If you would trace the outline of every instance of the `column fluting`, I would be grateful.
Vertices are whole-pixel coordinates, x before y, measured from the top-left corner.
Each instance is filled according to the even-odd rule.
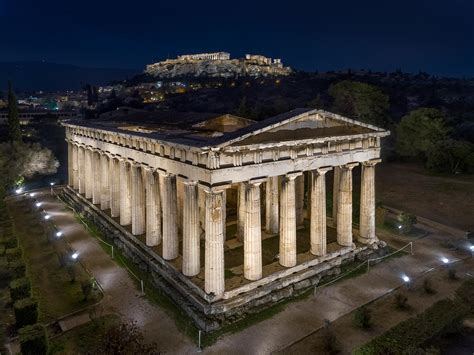
[[[145,217],[146,219],[145,210],[145,192],[144,187],[142,170],[139,164],[132,164],[131,168],[132,190],[131,194],[132,216],[132,234],[136,235],[140,235],[145,233]]]
[[[178,226],[177,215],[177,199],[176,180],[176,176],[171,174],[164,174],[160,176],[161,181],[160,188],[162,201],[163,221],[163,239],[162,243],[163,249],[163,258],[166,260],[171,260],[176,258],[179,254]]]
[[[92,159],[92,171],[89,173],[92,174],[92,203],[95,204],[99,204],[101,200],[101,181],[100,177],[101,173],[100,155],[97,151],[92,151],[91,157]]]
[[[109,159],[109,189],[110,201],[111,217],[119,217],[120,213],[120,166],[119,161],[117,157],[111,156]]]
[[[120,225],[128,225],[132,223],[131,214],[131,181],[130,164],[126,159],[121,159],[120,162]]]
[[[266,232],[270,234],[277,234],[279,231],[279,183],[278,176],[273,177],[268,177],[266,184],[266,211],[265,215],[266,219]]]
[[[365,244],[369,244],[376,240],[375,229],[375,165],[381,161],[380,159],[365,162],[362,164],[361,175],[360,213],[360,219],[359,241]]]
[[[326,202],[326,190],[325,173],[332,168],[321,168],[311,172],[310,176],[311,188],[311,197],[310,236],[310,241],[311,245],[310,252],[317,256],[325,256],[327,247]]]
[[[246,207],[244,235],[244,277],[249,280],[259,280],[262,276],[262,251],[261,228],[261,212],[260,189],[260,183],[246,183],[245,193]]]
[[[289,267],[295,266],[297,262],[296,237],[295,193],[295,179],[297,175],[288,175],[281,178],[280,210],[280,241],[279,245],[280,255],[279,261],[282,266]]]
[[[100,157],[100,162],[101,168],[100,173],[101,185],[100,202],[100,206],[101,210],[105,210],[110,208],[110,199],[109,176],[109,165],[108,161],[109,157],[103,152]]]
[[[185,276],[194,276],[200,273],[200,237],[198,201],[198,186],[196,181],[186,181],[184,184],[183,219],[183,260],[182,271]]]
[[[353,242],[352,231],[352,170],[358,163],[352,163],[340,167],[338,202],[337,221],[337,243],[342,246],[352,246]]]
[[[152,169],[148,168],[145,171],[146,195],[146,246],[155,246],[161,244],[161,207],[159,183],[159,177]]]

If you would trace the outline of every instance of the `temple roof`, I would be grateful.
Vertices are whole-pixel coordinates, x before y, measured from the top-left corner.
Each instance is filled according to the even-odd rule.
[[[322,110],[305,108],[298,108],[282,114],[268,118],[258,122],[229,114],[223,114],[163,111],[159,112],[133,111],[129,114],[116,115],[108,119],[90,120],[67,120],[64,124],[85,127],[144,137],[166,142],[200,148],[214,149],[218,148],[281,143],[288,141],[302,141],[334,138],[368,134],[379,136],[384,136],[390,134],[386,130]]]

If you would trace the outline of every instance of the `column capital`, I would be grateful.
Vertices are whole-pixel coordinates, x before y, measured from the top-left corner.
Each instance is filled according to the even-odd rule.
[[[326,174],[329,171],[333,169],[333,167],[331,166],[327,166],[325,167],[320,167],[313,170],[312,172],[317,174],[321,176]]]
[[[221,185],[217,186],[211,186],[199,184],[204,192],[209,194],[214,193],[221,193],[226,191],[226,189],[230,187],[230,184]]]
[[[261,186],[259,185],[267,181],[268,177],[260,177],[262,178],[257,178],[251,179],[245,182],[247,184],[257,186]]]
[[[302,175],[304,173],[300,171],[296,172],[292,172],[288,173],[283,177],[288,180],[293,180],[297,178],[297,177]]]
[[[182,183],[187,186],[194,186],[198,185],[198,181],[196,180],[183,179]]]
[[[351,162],[353,163],[348,163],[339,167],[342,169],[351,170],[360,164],[357,162]]]
[[[380,159],[374,159],[362,162],[362,165],[367,166],[372,166],[372,167],[381,162],[383,160],[379,158]]]

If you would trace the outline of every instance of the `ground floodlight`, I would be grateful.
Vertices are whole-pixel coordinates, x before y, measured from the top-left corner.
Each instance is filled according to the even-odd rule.
[[[58,237],[58,238],[62,236],[64,234],[60,231],[56,232],[56,237]]]
[[[399,224],[398,229],[402,229],[402,225],[400,225]]]
[[[405,274],[402,278],[404,282],[408,283],[410,280],[410,278],[406,275]]]
[[[50,182],[50,186],[54,186],[56,184],[54,182]]]
[[[30,197],[34,197],[35,195],[35,193],[30,193],[29,195]]]
[[[35,207],[39,207],[43,204],[40,202],[37,202],[35,205],[37,206]]]
[[[21,194],[23,192],[23,188],[19,188],[15,190],[16,195],[17,194]]]
[[[48,214],[47,213],[44,217],[45,220],[49,220],[51,216]]]
[[[449,263],[449,259],[445,257],[444,256],[441,260],[444,264],[448,264]]]
[[[78,252],[73,252],[75,253],[71,254],[71,258],[74,260],[76,260],[78,258],[79,254]]]
[[[469,247],[470,251],[474,252],[474,245],[472,245]]]

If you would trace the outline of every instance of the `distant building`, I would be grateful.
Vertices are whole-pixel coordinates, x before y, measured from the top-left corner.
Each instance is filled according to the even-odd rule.
[[[78,115],[72,111],[46,110],[44,111],[20,111],[18,114],[21,125],[26,125],[35,120],[39,120],[46,117],[51,116],[58,119],[63,119],[72,118]],[[4,111],[0,111],[0,124],[6,124],[8,120],[8,112]]]
[[[224,52],[217,52],[213,53],[209,53],[191,54],[181,55],[176,58],[179,60],[229,60],[230,58],[230,53]]]

